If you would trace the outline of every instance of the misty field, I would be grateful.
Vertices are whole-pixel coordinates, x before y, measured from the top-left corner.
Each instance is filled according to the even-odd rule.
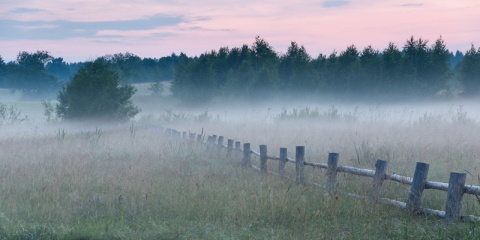
[[[306,159],[311,162],[326,162],[329,151],[341,154],[339,164],[373,169],[376,159],[383,159],[389,162],[388,171],[412,177],[416,161],[430,163],[429,180],[447,182],[450,172],[468,172],[467,184],[479,185],[480,149],[480,125],[472,104],[443,103],[435,105],[387,106],[308,105],[284,106],[267,104],[249,108],[236,105],[228,108],[216,106],[203,109],[167,109],[150,105],[141,106],[145,111],[129,124],[112,126],[69,124],[33,119],[17,123],[3,123],[0,129],[0,238],[5,239],[479,239],[479,224],[466,222],[454,223],[446,227],[443,220],[432,216],[418,215],[412,216],[401,209],[339,195],[333,198],[327,195],[322,187],[309,184],[302,186],[289,179],[282,179],[274,175],[263,176],[252,169],[245,169],[240,166],[240,156],[227,157],[226,152],[211,152],[203,145],[165,137],[162,127],[171,127],[181,131],[221,135],[238,141],[251,143],[253,150],[258,151],[258,145],[267,143],[269,155],[278,155],[279,147],[287,147],[291,158],[296,145],[306,146]],[[371,179],[341,174],[338,188],[344,191],[367,195],[371,187]],[[405,202],[409,186],[385,181],[382,196]],[[441,210],[445,208],[446,193],[432,190],[425,190],[422,206]],[[475,196],[464,195],[462,213],[480,216],[480,204]],[[324,183],[325,171],[307,167],[307,182]],[[274,172],[277,168],[277,162],[268,162],[268,170]],[[287,174],[293,174],[294,165],[287,165]],[[253,164],[258,164],[258,159],[253,159]]]

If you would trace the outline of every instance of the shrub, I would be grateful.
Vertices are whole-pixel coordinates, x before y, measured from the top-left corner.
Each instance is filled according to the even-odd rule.
[[[130,85],[119,86],[119,76],[113,71],[109,67],[102,59],[92,62],[86,63],[78,72],[67,85],[60,90],[58,94],[58,99],[59,103],[56,106],[56,112],[58,117],[63,119],[72,120],[94,119],[97,120],[125,120],[133,117],[141,110],[134,105],[130,99],[136,91],[134,87]]]

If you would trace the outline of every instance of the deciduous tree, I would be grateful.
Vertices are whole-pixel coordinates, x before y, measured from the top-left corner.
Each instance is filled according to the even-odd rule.
[[[21,91],[25,97],[32,98],[42,98],[55,92],[58,88],[58,84],[57,79],[54,75],[47,71],[46,64],[54,59],[47,51],[38,51],[34,53],[20,52],[17,57],[16,62],[9,63],[7,66],[8,76],[8,86],[14,91]]]
[[[141,110],[132,103],[131,98],[136,90],[133,86],[127,84],[123,85],[119,85],[119,78],[117,74],[109,68],[109,66],[103,59],[97,59],[96,61],[87,63],[74,75],[72,79],[58,94],[58,98],[59,103],[56,106],[57,117],[68,120],[126,120],[135,116]]]

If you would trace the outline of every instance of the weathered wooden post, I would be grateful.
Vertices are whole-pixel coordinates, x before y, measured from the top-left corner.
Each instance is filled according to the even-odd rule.
[[[235,159],[240,158],[242,162],[244,160],[241,157],[242,150],[241,149],[241,145],[240,141],[236,141],[235,144],[235,148],[234,155]]]
[[[339,153],[329,153],[328,158],[327,178],[326,189],[330,196],[334,196],[336,191],[337,180],[337,169],[339,157]]]
[[[246,167],[249,167],[250,165],[251,156],[250,143],[244,143],[243,148],[243,160],[242,165]]]
[[[425,186],[425,182],[426,182],[429,169],[429,164],[424,163],[420,162],[417,162],[414,174],[412,183],[406,204],[407,211],[411,213],[416,213],[420,209],[422,196]]]
[[[223,136],[219,136],[218,138],[218,142],[217,146],[219,151],[223,148],[224,137]]]
[[[211,143],[213,147],[213,144],[214,146],[217,140],[217,135],[212,135]]]
[[[285,167],[287,160],[287,148],[280,148],[279,163],[279,168],[278,172],[280,176],[285,177]]]
[[[197,137],[197,142],[200,143],[202,142],[202,136],[203,138],[202,134],[198,134]]]
[[[387,168],[387,162],[383,160],[377,160],[375,165],[376,169],[373,181],[373,184],[372,195],[375,201],[379,201],[377,200],[380,199],[383,182],[385,180],[385,176]]]
[[[234,140],[232,139],[228,139],[227,142],[227,156],[230,160],[233,149],[234,145]]]
[[[457,173],[451,172],[450,176],[447,195],[446,209],[445,214],[445,221],[448,225],[448,223],[453,220],[459,220],[461,216],[462,200],[464,192],[464,187],[466,179],[466,173]]]
[[[305,173],[305,164],[304,166],[305,158],[304,160],[305,154],[305,147],[303,146],[297,146],[296,149],[296,182],[300,184],[305,184],[306,180]]]
[[[213,140],[212,136],[208,136],[207,138],[206,145],[205,143],[207,151],[211,151],[212,147],[213,147],[212,144],[212,138]]]
[[[189,133],[189,138],[190,142],[194,142],[195,138],[195,133]]]
[[[259,146],[260,150],[260,165],[261,173],[267,173],[267,145],[261,145]]]

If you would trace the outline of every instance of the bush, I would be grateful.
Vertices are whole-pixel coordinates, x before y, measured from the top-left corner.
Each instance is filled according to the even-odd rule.
[[[100,59],[93,62],[86,63],[77,73],[68,84],[59,91],[58,96],[59,103],[56,106],[56,112],[58,117],[63,119],[72,120],[94,119],[95,120],[126,120],[135,116],[141,110],[134,105],[130,99],[136,91],[134,87],[130,85],[119,86],[119,77],[104,61]]]
[[[21,122],[26,121],[28,120],[28,116],[26,115],[23,117],[21,117],[22,113],[20,110],[18,110],[16,105],[12,105],[8,106],[5,104],[0,102],[0,125],[7,123],[13,124]]]

